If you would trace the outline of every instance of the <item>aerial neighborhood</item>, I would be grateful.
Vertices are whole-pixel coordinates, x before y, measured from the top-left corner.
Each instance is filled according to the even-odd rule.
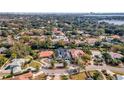
[[[119,17],[117,16],[103,16],[96,16],[80,14],[8,14],[0,14],[0,80],[123,80],[124,78],[124,24],[120,24],[110,23],[105,20],[115,20],[115,22],[119,20],[124,21],[124,16]]]

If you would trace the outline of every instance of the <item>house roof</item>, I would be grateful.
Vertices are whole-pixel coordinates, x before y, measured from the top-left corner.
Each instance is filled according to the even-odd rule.
[[[108,54],[110,54],[112,58],[122,58],[124,56],[118,53],[115,53],[111,52]]]
[[[57,54],[59,58],[70,59],[71,58],[70,53],[67,49],[66,49],[61,48],[57,49]]]
[[[13,72],[14,74],[19,73],[21,73],[22,70],[21,67],[17,67],[19,66],[13,68]]]
[[[118,35],[112,35],[111,37],[116,39],[120,39],[120,36]]]
[[[33,73],[31,72],[30,72],[20,75],[14,77],[13,79],[16,80],[29,80],[33,75]]]
[[[64,34],[63,32],[58,30],[58,28],[54,28],[53,31],[53,33],[61,35],[65,35]]]
[[[97,41],[99,40],[96,38],[87,38],[85,41],[89,44],[93,44]]]
[[[76,49],[72,49],[70,51],[73,59],[74,58],[78,58],[79,56],[83,56],[85,53],[81,50]]]
[[[39,53],[39,57],[49,57],[53,55],[55,53],[52,51],[43,51]]]
[[[4,47],[1,47],[0,49],[0,53],[5,51],[8,50]]]
[[[102,55],[100,51],[96,50],[91,50],[93,57],[97,55],[98,56],[102,57]]]
[[[25,59],[20,59],[22,58],[18,59],[13,59],[11,64],[9,65],[14,66],[21,66],[24,62],[25,64]]]

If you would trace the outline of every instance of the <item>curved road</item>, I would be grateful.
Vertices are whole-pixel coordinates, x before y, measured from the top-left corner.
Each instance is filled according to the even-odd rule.
[[[66,73],[67,73],[66,69],[42,69],[40,70],[49,75],[55,75],[53,74],[62,75]]]
[[[103,69],[112,71],[117,72],[124,73],[124,68],[120,68],[109,66],[103,65],[105,66],[101,66],[89,65],[91,66],[87,66],[86,69],[86,70],[90,70]],[[40,70],[49,75],[57,74],[60,75],[67,74],[67,70],[65,69],[42,69]]]
[[[106,66],[100,66],[90,65],[92,66],[88,66],[87,65],[86,70],[92,70],[99,69],[103,69],[112,71],[117,72],[124,73],[124,68],[121,68],[109,66],[104,65]]]

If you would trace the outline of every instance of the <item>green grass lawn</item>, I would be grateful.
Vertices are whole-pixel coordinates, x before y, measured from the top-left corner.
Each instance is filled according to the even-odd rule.
[[[75,80],[85,80],[86,76],[84,72],[80,72],[82,73],[71,75],[70,74],[70,79]]]
[[[29,65],[31,67],[36,68],[40,68],[41,66],[41,64],[40,63],[36,61],[32,61]]]
[[[70,74],[70,79],[75,80],[84,80],[88,77],[87,76],[85,72],[80,72],[82,73],[71,75]],[[92,70],[94,71],[87,71],[88,74],[92,77],[93,77],[94,73],[99,73],[99,80],[102,80],[103,78],[100,72],[96,70]]]
[[[44,74],[42,74],[40,75],[33,79],[38,80],[46,80],[46,75]]]

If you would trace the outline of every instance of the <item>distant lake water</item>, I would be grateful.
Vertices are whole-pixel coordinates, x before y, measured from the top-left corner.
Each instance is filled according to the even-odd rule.
[[[124,25],[124,21],[118,20],[101,20],[97,22],[101,23],[99,22],[105,22],[110,24],[119,25]]]

